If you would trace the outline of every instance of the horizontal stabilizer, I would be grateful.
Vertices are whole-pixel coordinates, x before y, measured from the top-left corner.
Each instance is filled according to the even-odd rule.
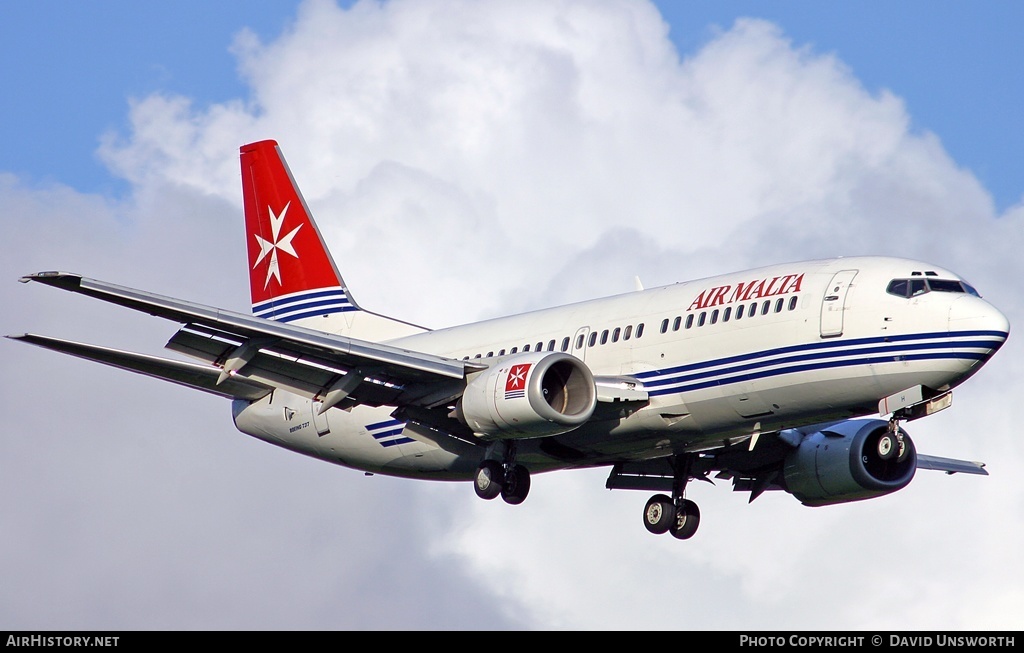
[[[917,468],[941,471],[945,471],[947,474],[962,473],[982,475],[988,475],[988,473],[984,468],[986,464],[979,462],[967,461],[917,454]]]
[[[175,360],[32,334],[6,337],[100,363],[201,390],[223,397],[256,400],[269,393],[272,389],[264,385],[233,376],[218,385],[218,380],[221,370],[214,366]]]

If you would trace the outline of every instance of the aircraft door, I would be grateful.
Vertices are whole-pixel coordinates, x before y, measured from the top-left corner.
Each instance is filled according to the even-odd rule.
[[[312,417],[318,436],[324,436],[330,432],[326,413],[320,415],[320,409],[322,405],[322,402],[316,401],[311,402]]]
[[[842,270],[835,274],[826,288],[823,297],[820,318],[820,334],[821,338],[837,337],[843,334],[843,317],[848,290],[854,278],[857,274],[858,270]]]
[[[574,336],[571,346],[571,353],[578,358],[585,361],[585,357],[587,346],[587,342],[590,331],[590,327],[580,327]]]

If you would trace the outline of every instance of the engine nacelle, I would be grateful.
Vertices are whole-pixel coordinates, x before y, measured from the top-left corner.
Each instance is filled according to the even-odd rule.
[[[535,352],[508,357],[470,381],[456,407],[457,418],[482,437],[504,437],[524,438],[549,436],[567,432],[586,422],[592,415],[596,406],[597,396],[594,378],[588,367],[579,359],[566,353],[548,352]]]
[[[860,500],[888,494],[907,486],[915,475],[917,464],[916,450],[909,436],[900,428],[905,449],[901,455],[884,460],[879,453],[879,438],[889,429],[887,420],[853,420],[837,423],[805,437],[794,452],[788,455],[784,463],[784,488],[807,506],[819,506]]]

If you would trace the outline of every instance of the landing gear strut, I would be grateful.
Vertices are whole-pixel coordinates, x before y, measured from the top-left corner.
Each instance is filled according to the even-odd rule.
[[[478,497],[487,500],[493,499],[500,495],[505,502],[514,505],[522,503],[527,497],[531,484],[530,472],[527,468],[515,462],[515,448],[514,443],[510,443],[506,448],[503,462],[491,459],[484,460],[477,471],[474,480],[474,488]]]
[[[699,525],[700,515],[698,506],[692,501],[684,498],[684,491],[690,475],[691,461],[690,456],[678,456],[673,459],[674,474],[672,496],[657,494],[650,498],[645,506],[643,514],[644,524],[648,531],[655,534],[671,533],[676,539],[688,539],[694,535]]]
[[[877,453],[879,458],[885,462],[894,458],[898,461],[902,461],[905,457],[907,453],[907,449],[903,432],[899,427],[899,418],[894,415],[889,421],[888,428],[886,432],[880,435],[877,444]]]

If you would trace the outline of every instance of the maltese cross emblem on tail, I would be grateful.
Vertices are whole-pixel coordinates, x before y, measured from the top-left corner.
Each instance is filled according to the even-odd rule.
[[[269,254],[269,260],[264,290],[268,287],[271,278],[276,278],[278,285],[282,285],[278,256],[279,250],[293,257],[299,258],[292,245],[292,241],[296,234],[302,226],[301,224],[282,237],[280,237],[281,228],[290,205],[290,201],[281,211],[280,215],[275,215],[272,209],[268,206],[268,211],[270,219],[273,241],[268,241],[257,234],[253,234],[260,248],[260,252],[254,265],[254,270]]]

